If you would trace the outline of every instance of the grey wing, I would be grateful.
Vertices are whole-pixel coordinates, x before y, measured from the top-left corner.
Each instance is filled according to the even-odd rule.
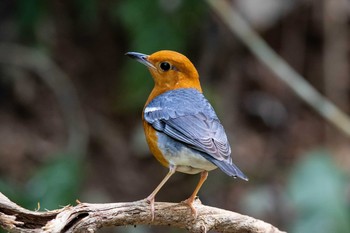
[[[216,115],[212,107],[202,94],[195,90],[187,89],[179,89],[164,94],[156,98],[145,107],[144,119],[157,130],[166,134],[174,139],[186,144],[190,147],[201,152],[202,156],[217,166],[227,174],[231,176],[238,177],[247,180],[247,178],[232,162],[231,153],[231,149],[224,129]]]
[[[217,119],[208,119],[201,113],[194,115],[189,115],[155,121],[153,125],[156,129],[163,132],[169,136],[188,145],[189,147],[202,152],[201,155],[214,164],[227,174],[234,177],[240,177],[241,179],[248,180],[248,179],[240,169],[236,165],[232,163],[231,153],[231,149],[222,125]]]
[[[208,118],[202,113],[198,113],[195,115],[189,115],[163,120],[164,124],[164,128],[163,132],[177,140],[181,141],[187,144],[194,149],[201,151],[208,154],[214,158],[220,161],[226,161],[231,162],[231,149],[227,139],[226,134],[223,127],[220,122],[216,119],[212,119]]]

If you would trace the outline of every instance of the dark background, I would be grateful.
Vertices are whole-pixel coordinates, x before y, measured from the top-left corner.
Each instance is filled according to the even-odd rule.
[[[227,28],[204,1],[169,0],[146,1],[132,0],[125,1],[69,0],[1,0],[0,5],[0,191],[19,204],[31,209],[52,209],[75,203],[76,198],[83,202],[120,202],[137,200],[147,197],[167,172],[151,155],[145,142],[141,122],[141,112],[153,82],[146,68],[125,56],[125,52],[134,51],[149,54],[162,49],[176,50],[186,55],[198,69],[205,95],[211,101],[225,128],[231,143],[233,160],[249,178],[249,182],[232,179],[218,170],[211,172],[199,195],[203,203],[259,218],[289,232],[350,232],[350,215],[349,210],[350,190],[349,186],[350,150],[349,139],[320,116],[252,55],[242,43]],[[320,92],[329,98],[344,111],[349,113],[349,27],[350,5],[347,1],[316,1],[239,0],[230,2],[275,51]],[[158,201],[178,202],[188,198],[200,177],[176,173],[156,197]],[[186,232],[178,229],[139,226],[108,229],[104,232]]]

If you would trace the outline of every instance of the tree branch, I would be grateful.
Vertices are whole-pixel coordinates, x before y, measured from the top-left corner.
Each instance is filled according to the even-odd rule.
[[[292,89],[295,93],[297,95],[317,112],[326,120],[331,124],[336,127],[347,136],[350,136],[350,119],[348,115],[340,109],[328,99],[322,95],[312,86],[285,61],[274,51],[271,48],[251,27],[240,15],[228,1],[206,0],[206,1],[215,12],[228,27],[255,56],[273,72],[277,75],[276,76]]]
[[[188,206],[181,203],[175,203],[155,202],[155,218],[152,222],[149,204],[144,200],[122,203],[93,204],[85,203],[79,203],[75,206],[67,206],[60,209],[45,212],[31,211],[23,208],[12,202],[0,192],[0,226],[11,232],[32,233],[43,232],[47,233],[62,232],[95,232],[97,229],[108,226],[145,225],[162,225],[186,229],[190,232],[199,233],[215,230],[221,232],[244,233],[242,232],[259,233],[265,232],[274,233],[282,233],[277,228],[267,223],[248,216],[225,210],[208,206],[202,205],[198,199],[194,204],[198,212],[198,217],[194,219]]]

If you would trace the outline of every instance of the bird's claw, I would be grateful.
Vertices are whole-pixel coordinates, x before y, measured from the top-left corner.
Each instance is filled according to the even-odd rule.
[[[154,221],[155,216],[154,212],[155,213],[154,203],[155,199],[153,196],[153,198],[147,197],[146,200],[150,205],[151,209],[151,221]]]
[[[191,210],[191,212],[194,218],[196,219],[198,215],[197,211],[193,205],[194,201],[194,199],[193,198],[189,198],[181,202],[189,206]]]

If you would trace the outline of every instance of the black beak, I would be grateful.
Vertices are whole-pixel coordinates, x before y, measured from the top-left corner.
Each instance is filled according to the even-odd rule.
[[[148,67],[153,68],[155,69],[156,67],[150,62],[148,60],[149,55],[144,54],[135,52],[128,52],[124,54],[128,56],[133,59],[134,59],[143,64],[147,66]]]

